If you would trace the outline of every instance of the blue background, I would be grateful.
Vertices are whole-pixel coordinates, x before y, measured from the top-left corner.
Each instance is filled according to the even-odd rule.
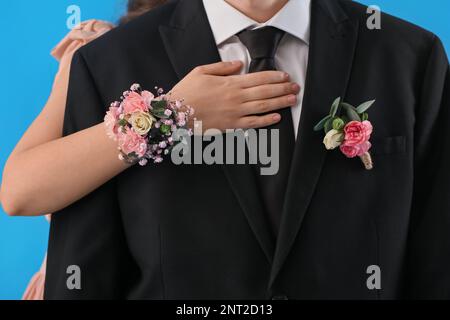
[[[76,2],[63,0],[23,1],[3,1],[0,6],[3,13],[0,23],[2,46],[0,53],[0,96],[2,100],[0,107],[2,118],[2,135],[0,135],[0,171],[2,171],[8,156],[24,132],[46,103],[58,64],[49,56],[50,49],[67,33],[66,21],[68,16],[65,11],[69,5],[76,4],[81,8],[82,20],[94,18],[115,22],[123,11],[126,0],[77,0]],[[9,218],[0,210],[0,299],[20,299],[25,288],[32,275],[39,269],[46,250],[48,234],[48,224],[44,218]],[[363,0],[366,5],[376,4],[384,11],[415,23],[437,34],[445,44],[448,52],[450,48],[450,0],[375,0],[371,1]],[[22,86],[26,86],[26,90],[18,95],[16,90]]]

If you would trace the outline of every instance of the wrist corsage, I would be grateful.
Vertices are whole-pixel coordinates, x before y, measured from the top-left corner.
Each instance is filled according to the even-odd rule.
[[[176,134],[178,130],[184,129],[190,136],[193,133],[187,127],[189,119],[195,111],[189,106],[184,105],[183,100],[170,100],[170,95],[163,94],[162,89],[157,89],[157,97],[147,90],[142,90],[139,84],[134,84],[129,91],[124,92],[120,100],[112,103],[104,119],[107,135],[112,139],[118,143],[119,159],[131,164],[138,163],[142,166],[146,165],[150,161],[157,163],[161,163],[166,155],[168,155],[175,145],[180,142],[180,135]]]
[[[323,142],[327,150],[333,150],[339,147],[341,152],[348,158],[352,158],[359,157],[367,170],[373,170],[373,162],[370,152],[371,146],[370,139],[373,131],[373,127],[371,123],[368,119],[369,117],[367,111],[375,102],[375,100],[365,102],[359,106],[355,107],[345,102],[341,102],[341,98],[337,98],[333,103],[329,115],[320,121],[314,128],[315,131],[325,130],[325,137]]]

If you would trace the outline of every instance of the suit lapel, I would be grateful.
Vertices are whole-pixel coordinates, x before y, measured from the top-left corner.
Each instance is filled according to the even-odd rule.
[[[327,153],[322,143],[323,135],[313,131],[313,126],[328,113],[332,102],[338,96],[344,97],[349,79],[357,40],[358,28],[358,21],[351,21],[340,6],[339,2],[334,0],[313,0],[311,12],[311,32],[309,62],[301,120],[286,195],[285,206],[275,253],[269,286],[272,286],[292,248],[301,226],[317,185]]]
[[[197,66],[221,61],[221,60],[209,22],[201,0],[180,0],[169,25],[160,27],[160,31],[168,56],[180,80]],[[250,166],[246,165],[222,165],[225,175],[245,214],[252,230],[260,244],[269,262],[272,262],[275,246],[268,223],[266,221],[254,174]]]
[[[169,25],[160,26],[160,32],[166,51],[173,66],[180,80],[184,77],[197,66],[219,62],[221,59],[201,0],[180,0],[176,7]]]

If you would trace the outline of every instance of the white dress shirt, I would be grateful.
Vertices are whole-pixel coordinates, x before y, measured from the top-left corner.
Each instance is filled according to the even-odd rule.
[[[310,28],[310,8],[311,0],[290,0],[275,16],[265,23],[258,23],[245,15],[230,5],[224,0],[203,0],[204,5],[222,61],[227,61],[240,60],[245,64],[242,73],[247,73],[251,60],[249,52],[236,35],[240,32],[246,29],[255,29],[267,26],[272,26],[287,32],[279,46],[275,58],[275,63],[278,70],[286,72],[290,75],[292,82],[296,82],[302,87],[298,97],[298,103],[291,107],[295,136],[297,136],[303,102],[304,90],[308,63]]]

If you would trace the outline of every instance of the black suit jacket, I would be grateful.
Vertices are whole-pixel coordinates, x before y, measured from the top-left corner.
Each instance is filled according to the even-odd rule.
[[[366,26],[366,7],[348,0],[313,0],[309,64],[300,126],[278,241],[273,241],[251,170],[245,166],[216,165],[176,166],[167,161],[162,164],[131,168],[82,200],[54,215],[51,228],[46,293],[46,299],[264,299],[276,296],[297,299],[359,299],[450,298],[450,169],[449,64],[442,45],[436,36],[404,21],[382,14],[382,30],[369,30]],[[146,88],[157,86],[169,89],[196,66],[216,62],[220,59],[201,0],[181,0],[172,2],[112,31],[78,51],[73,60],[64,130],[67,135],[100,123],[110,102],[115,100],[133,83],[138,82]],[[323,134],[313,132],[313,126],[329,112],[331,102],[339,96],[355,104],[371,99],[378,99],[369,113],[374,126],[373,145],[374,171],[365,171],[358,159],[349,160],[337,151],[328,153],[322,144]],[[82,290],[68,290],[66,269],[69,265],[79,265],[82,272]],[[381,290],[368,290],[366,268],[377,264],[381,269]]]

